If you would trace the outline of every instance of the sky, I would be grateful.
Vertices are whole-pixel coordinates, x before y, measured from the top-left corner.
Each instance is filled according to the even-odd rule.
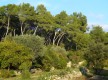
[[[104,31],[108,32],[108,9],[107,11],[108,5],[108,0],[0,0],[0,6],[1,6],[9,4],[19,4],[24,2],[25,3],[29,3],[36,8],[38,6],[36,5],[43,4],[44,4],[48,11],[49,11],[54,15],[58,14],[62,11],[64,10],[65,11],[70,15],[71,14],[74,12],[78,12],[78,13],[80,12],[86,16],[87,18],[88,23],[88,27],[92,28],[90,27],[93,25],[98,25],[102,26]]]

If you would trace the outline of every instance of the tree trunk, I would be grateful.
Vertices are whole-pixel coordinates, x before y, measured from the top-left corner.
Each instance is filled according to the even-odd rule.
[[[58,40],[57,45],[58,46],[59,45],[60,41],[64,34],[63,32]]]
[[[23,35],[23,22],[21,22],[21,35]]]
[[[8,67],[8,74],[10,70],[10,64]]]
[[[15,35],[15,28],[14,30],[14,37]]]
[[[55,42],[57,40],[62,33],[60,35],[59,33],[55,39]]]
[[[57,32],[55,32],[53,40],[53,46],[55,44],[55,40]]]
[[[37,26],[33,34],[34,35],[36,35],[36,33],[38,26]]]
[[[8,23],[6,33],[6,37],[8,35],[10,23],[10,16],[8,16]]]

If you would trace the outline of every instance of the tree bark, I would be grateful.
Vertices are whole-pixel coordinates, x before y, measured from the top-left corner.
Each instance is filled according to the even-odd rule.
[[[65,33],[62,33],[59,39],[58,38],[57,47],[59,44],[61,39]]]
[[[15,28],[14,30],[14,37],[15,35]]]
[[[36,35],[37,30],[38,26],[37,26],[33,34],[34,35]]]
[[[10,16],[8,16],[8,23],[6,33],[6,37],[8,35],[10,23]]]
[[[23,35],[23,22],[21,22],[21,35]]]
[[[55,32],[53,40],[53,46],[55,44],[55,40],[57,32]]]

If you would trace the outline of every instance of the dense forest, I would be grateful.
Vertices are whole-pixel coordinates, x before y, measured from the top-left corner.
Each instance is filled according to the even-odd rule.
[[[94,25],[92,29],[88,32],[89,28],[87,26],[87,17],[80,12],[81,13],[74,12],[69,15],[65,12],[67,11],[62,11],[56,15],[52,15],[46,8],[45,6],[41,4],[36,7],[36,10],[34,7],[27,3],[23,3],[19,5],[11,4],[9,4],[4,6],[0,6],[0,64],[1,74],[2,72],[3,71],[8,72],[12,70],[20,70],[25,71],[23,70],[28,70],[33,67],[38,68],[39,68],[44,71],[50,71],[51,67],[53,67],[56,69],[62,69],[66,68],[67,62],[71,61],[72,65],[72,67],[74,67],[80,62],[85,60],[84,65],[87,69],[91,70],[96,74],[98,73],[97,69],[101,69],[108,68],[108,32],[103,31],[102,27],[100,25],[96,26]],[[10,76],[8,73],[5,77],[9,77]],[[4,75],[3,73],[1,77],[4,77]]]

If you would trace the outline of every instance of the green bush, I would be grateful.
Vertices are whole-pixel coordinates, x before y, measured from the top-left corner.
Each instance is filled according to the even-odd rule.
[[[108,46],[107,46],[102,43],[96,43],[94,42],[90,44],[85,54],[84,53],[84,57],[87,62],[87,67],[91,69],[91,68],[96,69],[103,69],[106,65],[104,63],[106,59],[107,61],[108,57]]]
[[[31,80],[30,75],[30,74],[29,70],[25,69],[23,71],[22,69],[21,79],[24,80]]]
[[[0,65],[1,69],[7,69],[8,68],[9,69],[14,68],[15,69],[19,69],[19,68],[23,63],[28,62],[26,63],[31,64],[33,58],[33,54],[32,50],[22,45],[18,44],[13,41],[9,41],[5,40],[1,42],[0,43]],[[29,67],[32,65],[27,65]]]
[[[72,63],[73,64],[79,64],[77,63],[83,60],[83,56],[84,52],[83,53],[80,49],[79,51],[70,51],[67,56]]]
[[[40,58],[44,56],[44,39],[38,36],[32,35],[19,35],[21,36],[16,36],[13,38],[15,42],[18,42],[16,43],[21,44],[31,49],[34,53],[33,58],[33,63],[32,61],[33,64],[32,65],[36,67],[40,67]]]
[[[13,70],[10,70],[10,71],[6,69],[2,69],[1,72],[0,77],[5,78],[7,78],[15,76],[15,74]]]
[[[65,49],[62,48],[57,46],[48,46],[46,52],[46,53],[42,61],[43,65],[43,69],[48,70],[50,70],[51,67],[54,67],[58,69],[62,69],[65,68],[68,60],[67,58],[67,54],[65,50]]]
[[[31,49],[32,49],[32,50],[35,54],[34,53],[34,58],[36,58],[40,56],[43,56],[44,54],[43,55],[44,51],[43,53],[44,49],[44,39],[38,36],[32,35],[19,35],[21,36],[16,36],[13,38],[16,43],[21,44],[22,44],[27,47]]]

